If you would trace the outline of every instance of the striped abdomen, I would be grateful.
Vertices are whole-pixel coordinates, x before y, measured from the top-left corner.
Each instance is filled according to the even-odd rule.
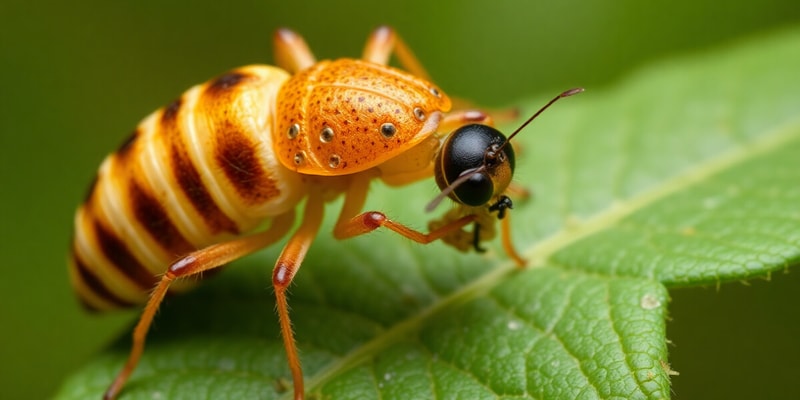
[[[235,70],[207,83],[191,88],[178,100],[145,118],[120,148],[105,159],[83,205],[76,212],[70,272],[73,284],[82,302],[90,309],[102,310],[141,303],[169,264],[188,252],[250,230],[267,218],[293,209],[304,193],[298,175],[284,168],[273,156],[271,133],[274,121],[275,98],[280,87],[290,76],[283,70],[266,66],[251,66]],[[184,286],[177,284],[172,287],[180,291]]]

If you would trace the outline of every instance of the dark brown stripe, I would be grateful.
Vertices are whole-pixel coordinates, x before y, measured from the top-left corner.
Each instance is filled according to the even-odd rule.
[[[238,228],[234,222],[226,215],[222,211],[216,204],[204,185],[202,181],[199,173],[189,159],[188,155],[173,144],[171,151],[171,157],[173,173],[181,189],[192,204],[195,209],[214,233],[225,231],[234,233],[238,233]]]
[[[97,239],[97,243],[107,259],[127,277],[145,292],[151,290],[157,281],[157,278],[142,265],[129,250],[123,241],[119,238],[111,231],[102,225],[99,221],[94,220],[94,228]]]
[[[157,199],[145,191],[134,179],[129,184],[129,193],[131,201],[131,205],[135,218],[161,247],[173,256],[180,256],[188,253],[195,249],[182,235],[170,219],[163,206],[159,203]]]
[[[135,142],[139,135],[139,129],[135,129],[126,139],[117,150],[117,155],[121,158],[126,158],[129,154]]]
[[[119,308],[124,308],[136,305],[119,297],[104,284],[84,263],[73,250],[73,262],[81,281],[97,296]],[[99,311],[96,307],[88,303],[86,299],[78,293],[81,303],[88,309],[92,311]]]
[[[182,99],[178,98],[166,107],[163,110],[161,117],[161,125],[173,125],[175,122],[182,105]]]
[[[213,233],[226,232],[238,233],[238,226],[226,215],[219,208],[204,185],[200,175],[186,151],[178,121],[179,115],[183,110],[182,100],[178,99],[163,110],[160,122],[161,135],[169,143],[170,151],[170,161],[173,174],[178,184],[185,195]]]
[[[86,311],[90,313],[98,313],[102,311],[102,310],[98,308],[94,305],[89,303],[85,298],[79,296],[78,301],[85,311]]]
[[[236,71],[232,71],[218,77],[213,81],[209,85],[206,89],[204,95],[217,96],[232,89],[244,81],[250,78],[249,75]]]
[[[277,196],[281,193],[275,183],[268,175],[260,162],[256,153],[257,144],[236,128],[233,123],[228,122],[225,127],[218,130],[216,137],[218,138],[215,153],[216,161],[240,196],[247,202],[254,203],[261,202]]]

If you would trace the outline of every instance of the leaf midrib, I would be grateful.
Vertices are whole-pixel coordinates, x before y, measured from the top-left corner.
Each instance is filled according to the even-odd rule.
[[[579,221],[570,220],[564,223],[561,229],[550,236],[526,248],[522,253],[529,262],[527,268],[536,268],[545,265],[554,253],[584,238],[616,224],[617,222],[655,202],[703,181],[719,173],[774,150],[787,143],[800,138],[800,116],[774,128],[769,133],[763,134],[756,140],[740,144],[733,148],[704,162],[691,167],[658,185],[627,200],[618,200],[603,211],[589,218]],[[501,282],[505,277],[517,269],[511,260],[506,260],[468,284],[435,302],[410,318],[396,324],[371,340],[358,347],[323,369],[307,381],[306,388],[316,388],[333,377],[340,371],[346,370],[419,328],[427,319],[452,306],[465,303],[487,292]],[[287,393],[283,398],[290,398],[292,393]]]

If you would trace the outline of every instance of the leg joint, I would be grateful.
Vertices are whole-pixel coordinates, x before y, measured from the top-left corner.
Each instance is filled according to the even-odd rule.
[[[283,261],[279,261],[276,265],[273,271],[273,278],[272,278],[274,287],[279,288],[284,288],[288,286],[292,280],[295,270],[293,266],[288,263]]]
[[[195,257],[191,255],[189,255],[172,264],[168,269],[167,274],[177,276],[182,276],[187,274],[191,272],[196,261],[197,261]]]
[[[378,228],[382,226],[385,222],[387,218],[386,218],[385,214],[375,211],[370,212],[362,214],[363,222],[364,226],[368,227],[370,231]]]

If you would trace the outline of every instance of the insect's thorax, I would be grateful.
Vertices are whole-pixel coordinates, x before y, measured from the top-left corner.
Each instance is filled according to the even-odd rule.
[[[334,61],[323,61],[296,74],[283,85],[278,94],[274,136],[275,154],[283,165],[300,173],[314,175],[341,175],[357,173],[377,166],[412,149],[435,132],[444,113],[450,109],[450,100],[430,83],[400,70],[359,60],[341,59]]]

